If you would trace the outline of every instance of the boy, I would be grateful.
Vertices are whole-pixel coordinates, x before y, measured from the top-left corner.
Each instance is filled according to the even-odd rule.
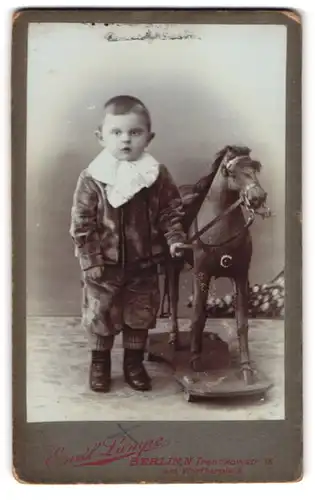
[[[92,346],[92,355],[89,380],[92,391],[109,392],[111,382],[111,350],[115,336],[122,331],[124,352],[123,368],[125,381],[136,390],[144,391],[151,390],[151,380],[143,364],[144,351],[149,328],[154,328],[160,301],[157,267],[158,256],[163,252],[163,234],[170,249],[171,257],[182,255],[185,236],[181,223],[183,209],[180,195],[167,169],[144,150],[153,138],[149,113],[142,101],[130,96],[116,96],[106,103],[103,123],[97,133],[98,138],[104,149],[80,175],[74,195],[70,231],[83,275],[83,323],[89,334]]]

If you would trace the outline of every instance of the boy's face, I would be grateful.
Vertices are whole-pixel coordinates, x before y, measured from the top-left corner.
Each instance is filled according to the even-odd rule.
[[[103,146],[118,160],[134,161],[139,158],[153,137],[153,134],[148,130],[148,126],[144,116],[135,113],[131,113],[122,115],[115,115],[107,113],[105,117],[101,130],[101,137]]]

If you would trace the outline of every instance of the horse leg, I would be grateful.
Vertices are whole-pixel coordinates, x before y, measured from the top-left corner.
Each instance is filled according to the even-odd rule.
[[[179,347],[179,338],[178,315],[179,288],[179,283],[181,267],[180,263],[173,263],[173,265],[170,265],[169,282],[170,299],[171,307],[171,312],[172,330],[169,339],[169,343],[174,345],[176,351]]]
[[[165,262],[164,271],[164,283],[162,299],[160,317],[162,318],[169,317],[170,315],[170,302],[169,283],[170,277],[169,264]],[[167,299],[167,308],[166,310],[165,303]]]
[[[248,276],[243,276],[235,279],[235,314],[237,326],[237,333],[239,342],[240,356],[241,370],[244,381],[247,385],[253,384],[253,372],[250,361],[248,338],[248,307],[249,293]]]
[[[194,370],[196,367],[196,363],[202,351],[202,337],[206,321],[206,315],[207,317],[206,309],[210,280],[211,276],[205,265],[203,270],[198,265],[199,269],[194,271],[193,280],[194,289],[193,298],[193,307],[191,325],[191,365]]]

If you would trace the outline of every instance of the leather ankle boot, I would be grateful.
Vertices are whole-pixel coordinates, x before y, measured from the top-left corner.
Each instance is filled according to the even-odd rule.
[[[125,381],[134,389],[140,391],[148,391],[152,389],[151,384],[151,379],[148,374],[143,364],[144,354],[144,350],[132,349],[124,349],[124,360],[123,365]]]
[[[110,391],[111,379],[111,353],[110,349],[105,351],[92,351],[92,361],[90,367],[90,372],[89,377],[90,387],[93,391],[97,392],[101,392],[105,393]]]

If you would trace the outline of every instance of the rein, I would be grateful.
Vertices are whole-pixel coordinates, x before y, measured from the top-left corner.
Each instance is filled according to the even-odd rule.
[[[201,229],[197,231],[194,235],[187,240],[187,245],[191,244],[198,239],[200,239],[200,236],[233,211],[237,208],[244,203],[244,199],[241,197],[223,212],[212,220]],[[215,245],[211,244],[207,244],[206,243],[207,247],[218,248],[224,246],[240,236],[243,232],[247,230],[252,224],[254,222],[255,216],[254,210],[249,209],[250,214],[243,228],[235,235],[229,238],[223,242]],[[196,217],[195,222],[197,228],[197,219]]]

